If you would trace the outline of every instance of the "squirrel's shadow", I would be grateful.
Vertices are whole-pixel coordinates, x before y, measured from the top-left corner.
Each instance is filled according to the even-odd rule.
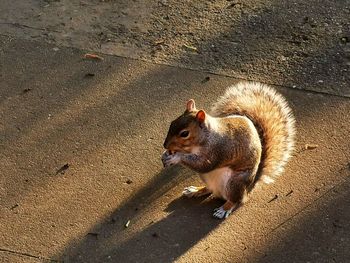
[[[150,211],[154,211],[154,203],[170,190],[177,186],[193,173],[175,166],[170,169],[164,170],[153,178],[147,185],[135,194],[132,198],[122,205],[110,216],[105,221],[94,227],[90,231],[83,239],[75,243],[73,242],[59,258],[65,262],[121,262],[146,262],[169,262],[179,257],[183,254],[219,225],[223,221],[213,218],[212,213],[214,208],[222,205],[222,201],[205,196],[196,198],[189,198],[181,196],[170,201],[164,210],[164,205],[162,211],[167,212],[167,216],[156,222],[151,221],[147,224],[143,226],[139,232],[131,233],[133,227],[140,219],[145,220],[144,215]],[[124,224],[130,220],[130,225],[126,229]]]
[[[108,253],[108,256],[117,260],[122,254],[125,262],[171,262],[182,255],[218,226],[223,221],[213,218],[212,213],[213,209],[221,205],[221,201],[205,197],[193,198],[180,197],[171,201],[164,210],[171,213],[159,221],[150,224],[140,232]]]

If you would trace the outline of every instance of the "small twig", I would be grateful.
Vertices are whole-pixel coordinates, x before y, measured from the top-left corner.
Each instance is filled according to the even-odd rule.
[[[20,205],[16,204],[14,205],[9,209],[12,210],[18,207]]]
[[[278,197],[277,193],[272,199],[267,202],[270,203],[278,198]]]
[[[290,196],[293,192],[293,190],[290,190],[286,195],[286,196]]]
[[[69,168],[69,164],[67,162],[66,164],[62,166],[62,167],[57,170],[56,174],[57,176],[60,172],[60,174],[64,174],[67,169]]]

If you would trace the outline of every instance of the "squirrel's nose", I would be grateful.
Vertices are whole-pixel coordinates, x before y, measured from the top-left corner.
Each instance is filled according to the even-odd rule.
[[[166,150],[167,148],[168,144],[167,146],[168,143],[166,139],[163,144],[163,146]]]

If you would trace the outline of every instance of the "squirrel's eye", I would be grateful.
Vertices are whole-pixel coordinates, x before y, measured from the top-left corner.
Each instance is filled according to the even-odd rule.
[[[185,130],[186,131],[182,131],[180,134],[180,136],[184,138],[188,137],[189,133],[189,131]]]

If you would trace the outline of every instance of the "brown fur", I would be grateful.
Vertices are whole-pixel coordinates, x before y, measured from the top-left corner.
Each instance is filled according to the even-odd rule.
[[[230,201],[227,201],[223,206],[224,210],[226,210],[226,211],[231,209],[236,205]]]
[[[241,204],[246,194],[246,190],[249,185],[249,182],[247,182],[241,177],[232,177],[227,186],[228,196],[228,200],[235,204]]]
[[[241,83],[229,88],[213,107],[211,114],[196,109],[194,100],[188,101],[185,113],[171,123],[164,145],[168,151],[163,154],[162,159],[165,166],[180,163],[200,173],[202,179],[206,184],[206,189],[216,196],[227,200],[229,204],[234,204],[236,208],[242,203],[247,191],[251,190],[260,177],[269,178],[274,178],[281,173],[293,150],[294,145],[295,125],[291,111],[284,98],[271,88],[262,84],[252,83]],[[222,218],[224,212],[220,209],[215,212],[214,216]],[[189,136],[182,136],[184,131],[189,132]],[[229,213],[226,208],[222,208]]]
[[[198,129],[196,121],[195,112],[186,112],[178,118],[172,122],[170,127],[169,132],[164,143],[164,147],[172,152],[184,151],[182,152],[191,152],[193,146],[198,145]],[[181,138],[180,133],[184,130],[189,130],[189,138]]]
[[[280,175],[287,161],[291,155],[294,148],[295,126],[295,121],[291,111],[285,99],[273,89],[263,84],[255,83],[240,83],[231,87],[227,90],[225,95],[221,97],[211,110],[214,117],[222,117],[230,115],[240,115],[247,116],[255,125],[259,133],[262,144],[262,154],[258,173],[256,179],[262,177],[268,181],[275,178]]]

